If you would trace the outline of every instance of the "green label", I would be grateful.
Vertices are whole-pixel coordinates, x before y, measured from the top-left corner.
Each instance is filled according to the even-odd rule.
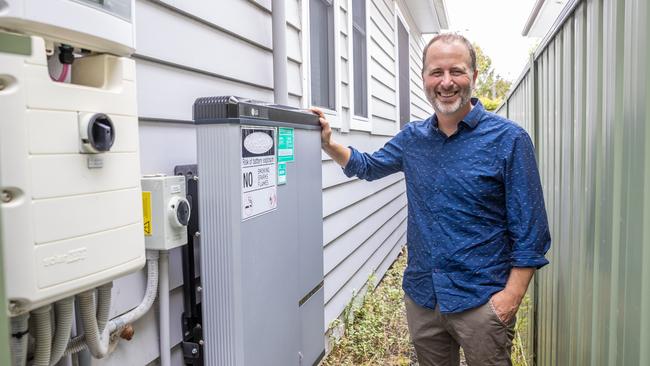
[[[11,33],[0,32],[0,52],[16,54],[31,56],[31,38],[27,36]]]
[[[290,162],[294,161],[294,128],[288,128],[280,127],[278,134],[278,162]]]
[[[286,184],[286,172],[287,174],[286,165],[288,164],[284,163],[278,163],[278,177],[277,184],[280,185]]]

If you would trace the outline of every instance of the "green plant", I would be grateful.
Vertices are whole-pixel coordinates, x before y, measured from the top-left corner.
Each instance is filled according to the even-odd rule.
[[[527,335],[530,330],[529,316],[531,308],[531,303],[530,296],[527,294],[523,299],[517,314],[517,322],[515,326],[515,337],[513,341],[512,353],[511,358],[514,366],[528,366],[533,364],[530,356],[532,354],[526,341],[528,339]]]
[[[328,366],[341,365],[385,365],[406,366],[411,364],[413,352],[409,340],[405,317],[405,313],[401,283],[402,275],[406,262],[404,252],[388,271],[379,286],[375,287],[377,277],[373,274],[369,277],[367,285],[368,289],[363,295],[361,299],[356,299],[350,302],[343,312],[341,319],[332,323],[331,327],[344,326],[343,337],[333,340],[334,347],[323,364]]]
[[[485,109],[489,111],[493,111],[497,109],[501,104],[502,103],[502,99],[496,98],[498,99],[491,99],[487,97],[479,97],[479,99],[483,105]]]

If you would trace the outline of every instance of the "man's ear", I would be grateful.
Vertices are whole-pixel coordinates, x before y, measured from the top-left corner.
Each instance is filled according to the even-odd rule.
[[[477,79],[478,75],[478,70],[474,70],[473,75],[473,82],[475,83]]]

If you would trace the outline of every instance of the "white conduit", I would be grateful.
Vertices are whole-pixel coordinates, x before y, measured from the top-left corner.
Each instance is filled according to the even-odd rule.
[[[127,325],[134,322],[147,313],[152,306],[157,295],[158,281],[158,267],[159,251],[147,250],[147,262],[148,270],[146,291],[142,301],[135,309],[112,320],[109,322],[110,334],[116,331],[120,331]]]
[[[112,291],[113,283],[111,282],[97,288],[97,317],[98,329],[100,333],[104,330],[109,319],[110,312],[110,308],[112,296]]]
[[[160,366],[171,366],[170,341],[169,306],[169,256],[167,251],[160,251],[159,286],[159,315],[160,333],[159,337],[160,353]]]
[[[158,281],[158,264],[159,252],[147,250],[147,286],[142,302],[134,309],[110,321],[106,327],[100,331],[100,326],[103,319],[97,319],[96,311],[94,301],[94,290],[88,291],[81,294],[77,295],[80,307],[80,313],[83,323],[84,334],[71,340],[64,354],[66,355],[78,352],[87,347],[94,358],[104,358],[108,353],[108,348],[111,334],[121,331],[126,325],[135,321],[144,315],[151,307],[157,295]],[[105,288],[98,294],[98,301],[101,298],[110,300],[110,292]],[[98,304],[99,311],[107,313],[110,304]],[[103,313],[98,315],[103,317]]]
[[[52,341],[52,328],[50,312],[51,310],[51,305],[47,305],[40,308],[33,310],[32,314],[36,328],[35,333],[35,344],[34,359],[33,366],[49,366],[49,362],[50,358]]]
[[[53,366],[58,363],[63,355],[69,340],[73,321],[74,301],[74,297],[70,297],[59,301],[54,304],[55,314],[55,334],[50,359],[50,366]]]
[[[104,332],[100,333],[97,320],[95,303],[94,299],[95,291],[91,290],[77,295],[79,303],[80,311],[86,344],[92,356],[96,358],[103,358],[108,352],[109,335],[108,332]]]
[[[11,340],[12,366],[24,366],[26,362],[29,336],[28,332],[29,322],[29,313],[25,313],[11,318]]]

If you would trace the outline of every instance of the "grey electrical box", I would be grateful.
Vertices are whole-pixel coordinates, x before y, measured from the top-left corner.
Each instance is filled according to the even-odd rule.
[[[201,199],[199,214],[201,233],[201,271],[203,290],[202,306],[206,365],[229,366],[281,366],[317,364],[324,355],[323,245],[320,130],[318,118],[311,113],[283,106],[271,105],[241,98],[225,96],[196,99],[193,111],[194,121],[197,126],[197,161],[200,174],[199,195]]]

